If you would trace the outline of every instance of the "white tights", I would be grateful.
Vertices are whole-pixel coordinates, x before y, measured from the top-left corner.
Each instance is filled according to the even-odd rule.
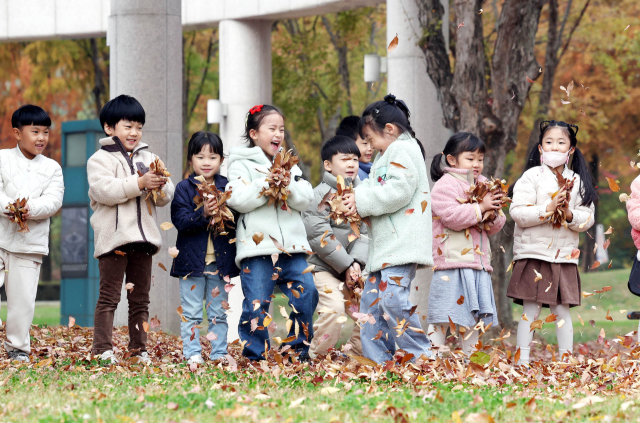
[[[541,311],[541,304],[534,301],[524,301],[523,306],[523,311],[526,315],[528,320],[520,319],[517,332],[517,346],[521,351],[520,359],[524,362],[529,363],[530,344],[533,339],[533,331],[529,330],[532,322],[538,319]],[[573,329],[569,305],[551,305],[550,309],[552,313],[557,315],[556,324],[556,332],[559,351],[559,358],[561,359],[563,354],[568,353],[572,353],[573,345]],[[558,328],[557,323],[564,319],[564,325]]]
[[[445,345],[446,336],[446,332],[449,327],[449,324],[429,324],[428,329],[428,334],[433,346],[438,347]],[[471,328],[467,330],[462,338],[462,346],[464,354],[468,357],[474,352],[474,347],[478,342],[479,335],[477,330]],[[471,335],[468,334],[469,330],[471,330]]]

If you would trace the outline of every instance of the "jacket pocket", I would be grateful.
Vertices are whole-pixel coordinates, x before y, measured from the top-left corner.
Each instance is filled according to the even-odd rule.
[[[454,263],[471,263],[475,261],[473,243],[471,235],[470,235],[468,240],[463,231],[453,231],[445,227],[444,232],[447,236],[448,235],[445,241],[445,262]]]

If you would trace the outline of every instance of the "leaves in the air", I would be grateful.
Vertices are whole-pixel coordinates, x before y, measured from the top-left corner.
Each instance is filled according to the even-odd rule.
[[[116,255],[125,256],[126,256],[126,253],[119,250],[115,250],[114,252]]]
[[[409,209],[405,210],[404,214],[408,216],[412,214],[413,214],[413,213],[415,209]]]
[[[620,188],[617,181],[615,179],[607,177],[605,177],[608,182],[609,187],[613,192],[617,192],[621,189]]]
[[[164,231],[166,231],[174,227],[174,225],[170,222],[164,222],[160,224],[160,228]]]
[[[394,162],[390,162],[391,165],[395,167],[403,169],[407,169],[406,167],[401,164]]]
[[[212,289],[211,294],[212,298],[215,298],[221,294],[219,287],[216,286]]]
[[[75,323],[76,319],[72,316],[69,316],[68,327],[71,328],[75,325]]]
[[[594,261],[594,262],[590,268],[591,269],[595,269],[599,267],[601,263],[598,261]]]
[[[162,270],[167,271],[167,270],[163,263],[159,262],[158,265]]]
[[[465,26],[464,22],[460,22],[462,23],[458,24],[457,28],[458,30],[463,27]]]
[[[316,266],[312,264],[303,270],[302,274],[304,274],[312,272]]]
[[[179,252],[179,250],[175,247],[171,247],[168,249],[168,253],[172,258],[176,258],[178,256]]]
[[[463,305],[464,303],[465,298],[462,294],[457,301],[458,306],[459,305]]]
[[[560,86],[560,89],[564,91],[569,99],[570,95],[570,94],[574,87],[574,81],[572,80],[566,88],[564,86]],[[564,101],[563,104],[565,104]]]
[[[261,232],[256,232],[252,237],[252,239],[256,245],[258,245],[262,242],[264,238],[264,234]]]
[[[534,83],[534,79],[533,81],[529,76],[526,76],[526,81],[529,83]]]
[[[280,242],[273,237],[271,235],[270,238],[277,249],[283,252],[289,256],[290,256],[289,252],[286,250],[284,248]]]
[[[422,213],[424,213],[428,205],[428,201],[427,200],[423,200],[421,203],[422,211]]]
[[[534,282],[537,282],[542,279],[542,275],[536,270],[534,268],[535,277]]]
[[[125,284],[125,289],[130,292],[132,292],[134,288],[134,284],[129,282]]]
[[[393,51],[398,45],[399,41],[398,38],[398,34],[395,35],[395,36],[389,44],[387,49],[389,53]]]
[[[232,284],[225,284],[225,285],[224,289],[226,293],[228,293],[233,289],[234,285]],[[219,292],[219,287],[218,290]]]

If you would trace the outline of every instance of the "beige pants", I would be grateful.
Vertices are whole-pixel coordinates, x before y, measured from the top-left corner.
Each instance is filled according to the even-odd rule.
[[[5,324],[6,337],[5,346],[6,351],[21,350],[30,354],[30,340],[29,331],[33,320],[36,296],[41,264],[37,262],[18,257],[0,248],[0,287],[4,282],[7,298],[7,320]]]
[[[338,318],[346,313],[352,320],[356,320],[349,309],[344,300],[351,300],[351,293],[344,284],[342,291],[339,286],[344,282],[334,277],[330,272],[318,272],[313,274],[314,282],[319,294],[319,301],[317,307],[317,311],[325,307],[336,312],[334,313],[321,313],[313,326],[314,336],[310,349],[313,354],[326,354],[329,348],[335,347],[339,339],[343,324],[338,322]],[[355,323],[348,343],[353,346],[348,354],[362,356],[362,350],[360,338],[360,328]]]

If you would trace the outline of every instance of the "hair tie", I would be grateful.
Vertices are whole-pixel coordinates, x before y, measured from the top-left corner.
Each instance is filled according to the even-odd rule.
[[[252,107],[249,112],[252,115],[256,113],[257,112],[261,112],[262,109],[264,105],[257,105],[253,107]]]
[[[394,105],[396,105],[396,98],[393,94],[389,94],[385,96],[384,99],[387,103]]]

